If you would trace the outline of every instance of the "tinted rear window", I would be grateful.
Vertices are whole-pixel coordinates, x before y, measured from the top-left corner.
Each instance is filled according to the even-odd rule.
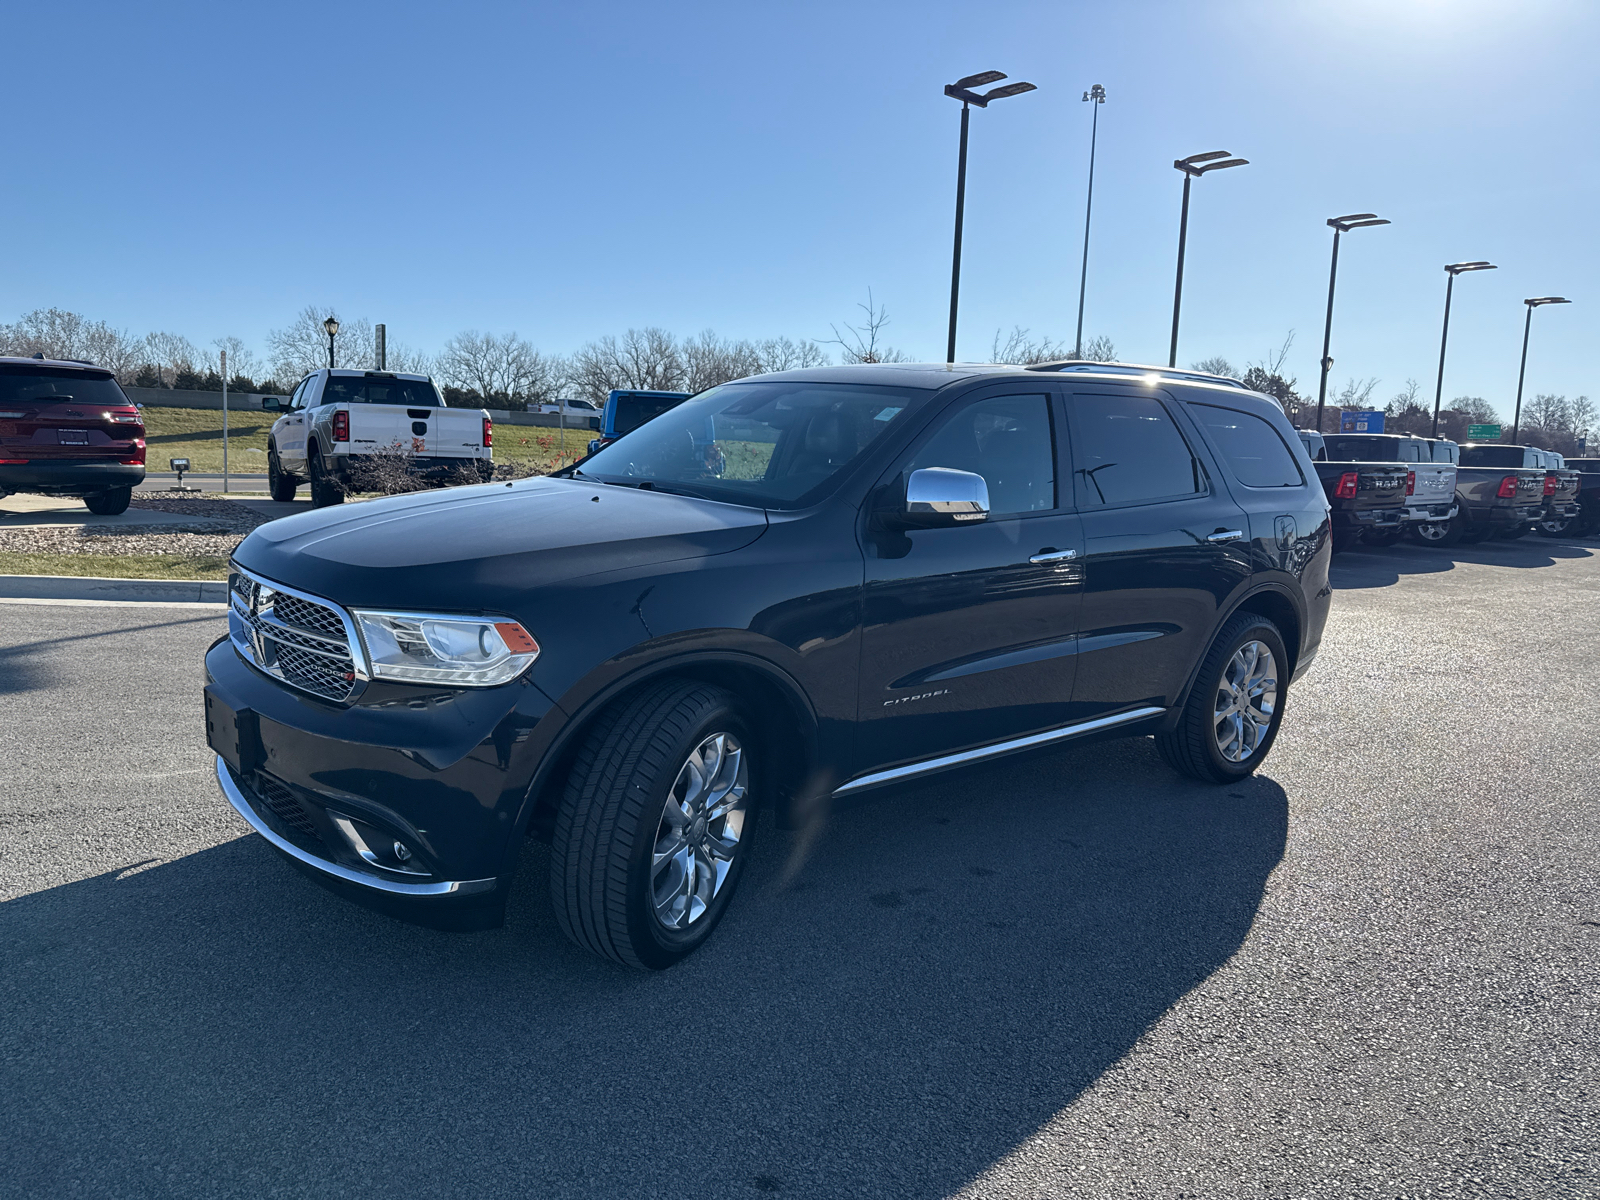
[[[97,406],[126,406],[130,403],[109,372],[47,367],[34,367],[21,364],[0,364],[0,404],[50,404],[70,401]]]
[[[332,376],[329,380],[321,399],[321,404],[360,403],[426,408],[441,407],[442,402],[431,382],[415,380]]]
[[[1462,447],[1460,453],[1460,462],[1464,467],[1521,468],[1524,462],[1524,451],[1520,446],[1478,446]]]
[[[1332,461],[1363,462],[1391,462],[1400,461],[1399,448],[1399,439],[1355,436],[1328,436],[1325,440],[1328,459]]]
[[[1202,469],[1163,404],[1151,397],[1081,394],[1073,396],[1076,473],[1080,481],[1079,499],[1109,505],[1133,504],[1192,495],[1205,490]]]
[[[1269,422],[1255,415],[1210,405],[1191,404],[1190,409],[1220,449],[1223,457],[1243,484],[1253,487],[1299,487],[1305,482],[1287,445]]]
[[[683,401],[682,397],[619,396],[617,400],[614,421],[614,433],[618,436],[631,432],[655,417],[675,407]]]

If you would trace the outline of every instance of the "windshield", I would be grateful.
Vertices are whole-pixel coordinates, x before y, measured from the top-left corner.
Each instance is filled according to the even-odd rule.
[[[1330,436],[1325,439],[1328,459],[1334,461],[1344,461],[1391,462],[1399,460],[1398,453],[1399,439],[1353,436]]]
[[[71,401],[86,405],[127,407],[130,403],[109,372],[0,363],[0,405],[15,404],[50,404]]]
[[[633,394],[617,396],[613,424],[614,435],[618,437],[635,430],[652,419],[682,403],[686,396],[659,396]]]
[[[818,498],[926,392],[914,389],[804,382],[727,383],[681,403],[587,459],[580,468],[583,475],[610,482],[682,492],[706,498],[762,507],[799,507]]]
[[[330,376],[322,398],[321,404],[360,403],[426,408],[442,407],[442,402],[432,383],[428,381],[367,376],[363,377]]]
[[[1480,445],[1482,446],[1462,446],[1460,453],[1461,465],[1470,467],[1511,468],[1519,468],[1524,466],[1524,451],[1522,447],[1512,446]]]

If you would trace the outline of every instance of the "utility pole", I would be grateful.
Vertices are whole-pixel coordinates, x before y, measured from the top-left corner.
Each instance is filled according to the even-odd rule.
[[[222,384],[223,441],[224,493],[229,492],[229,421],[227,352],[223,349],[220,353],[220,360]]]

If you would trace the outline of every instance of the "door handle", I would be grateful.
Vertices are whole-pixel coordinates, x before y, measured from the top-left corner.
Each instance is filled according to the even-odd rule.
[[[1030,556],[1029,561],[1034,564],[1042,564],[1066,561],[1076,558],[1078,553],[1075,549],[1055,550],[1046,549],[1037,554]]]
[[[1230,531],[1220,530],[1209,535],[1205,538],[1206,542],[1213,544],[1221,544],[1241,540],[1244,536],[1243,532],[1238,530]]]

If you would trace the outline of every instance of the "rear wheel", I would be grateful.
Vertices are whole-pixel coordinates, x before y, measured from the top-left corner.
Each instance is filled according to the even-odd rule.
[[[281,502],[294,500],[299,482],[295,477],[283,472],[275,447],[269,445],[268,456],[268,471],[269,493],[272,499]]]
[[[1577,517],[1560,517],[1542,520],[1536,523],[1536,529],[1540,536],[1550,538],[1574,536]]]
[[[1403,532],[1400,528],[1392,530],[1374,530],[1363,533],[1362,539],[1365,544],[1382,547],[1393,546],[1399,541]]]
[[[1270,751],[1280,727],[1289,661],[1279,629],[1269,620],[1255,613],[1240,613],[1228,621],[1209,649],[1175,729],[1155,735],[1157,744],[1165,762],[1182,773],[1204,782],[1229,783],[1252,774]]]
[[[104,492],[84,497],[84,502],[91,513],[98,515],[119,515],[127,510],[131,501],[132,487],[111,488]]]
[[[684,680],[666,680],[622,700],[603,713],[578,752],[555,823],[550,880],[555,912],[565,933],[584,949],[628,966],[656,970],[675,964],[705,942],[724,914],[743,871],[754,826],[751,791],[753,739],[732,693]]]
[[[1447,519],[1440,521],[1415,522],[1407,526],[1407,536],[1413,541],[1423,545],[1448,546],[1456,544],[1461,539],[1461,522]]]
[[[313,446],[309,458],[310,489],[313,507],[318,508],[334,505],[344,502],[345,492],[338,480],[332,477],[325,467],[319,450]]]
[[[1491,529],[1487,523],[1474,522],[1459,516],[1456,520],[1461,524],[1460,542],[1464,544],[1478,544],[1490,537]]]

